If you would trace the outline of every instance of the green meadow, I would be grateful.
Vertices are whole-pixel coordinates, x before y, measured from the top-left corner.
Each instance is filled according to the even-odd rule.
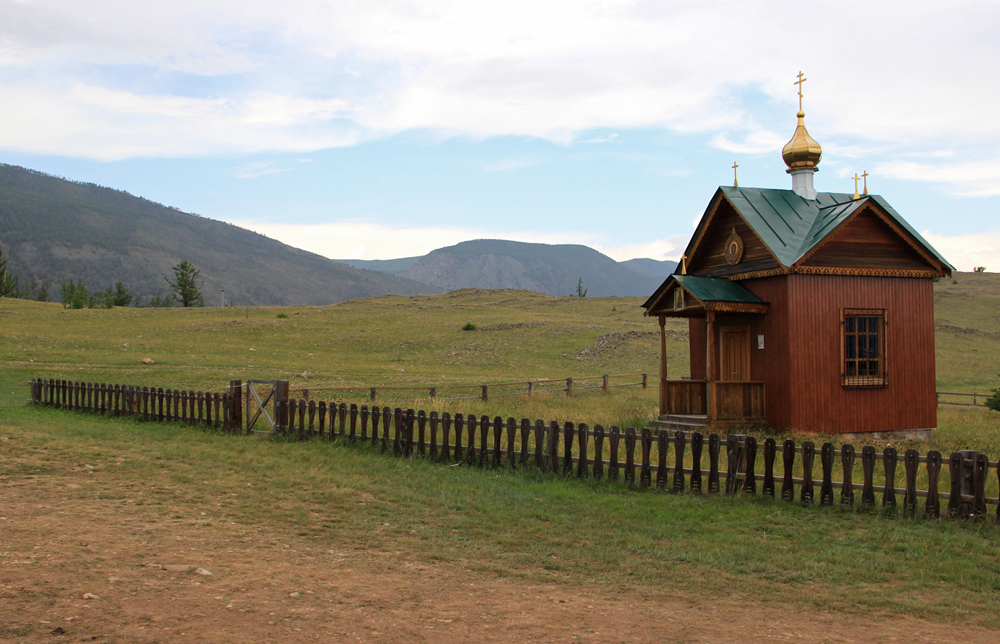
[[[654,384],[658,360],[657,324],[642,316],[638,298],[560,298],[515,291],[463,291],[445,295],[358,300],[325,307],[69,310],[53,305],[4,299],[0,304],[0,425],[5,457],[0,462],[0,485],[22,478],[60,480],[69,461],[93,465],[111,494],[127,495],[139,480],[158,484],[144,503],[175,502],[194,506],[250,483],[260,493],[227,500],[231,520],[265,526],[299,540],[348,543],[359,549],[398,548],[417,558],[532,582],[599,585],[614,593],[631,588],[661,594],[744,598],[748,602],[863,615],[892,614],[1000,628],[1000,529],[995,522],[912,519],[755,499],[670,494],[599,481],[580,481],[524,470],[447,467],[418,458],[398,459],[367,447],[334,442],[234,436],[222,432],[28,407],[26,380],[35,377],[223,391],[231,378],[288,379],[294,392],[309,388],[313,398],[363,403],[370,386],[447,386],[646,372]],[[937,353],[939,390],[983,393],[997,385],[1000,371],[1000,279],[995,275],[960,274],[935,284],[938,316]],[[656,389],[578,390],[572,399],[558,393],[480,400],[429,400],[412,392],[380,393],[380,403],[433,410],[624,426],[642,424],[656,416]],[[975,448],[1000,457],[1000,412],[942,405],[935,437],[919,451]],[[667,347],[671,375],[687,375],[687,323],[670,322]],[[439,397],[475,395],[475,390],[442,391]],[[350,387],[365,388],[355,393],[333,390]]]

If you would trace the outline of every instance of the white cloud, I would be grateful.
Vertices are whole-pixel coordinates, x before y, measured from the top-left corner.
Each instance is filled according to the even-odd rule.
[[[711,145],[724,150],[742,154],[760,154],[775,151],[780,151],[791,136],[787,134],[783,134],[762,130],[756,130],[742,135],[742,142],[732,141],[726,133],[717,134],[711,141]]]
[[[987,197],[1000,195],[1000,156],[994,159],[948,163],[928,163],[912,161],[888,162],[877,166],[876,170],[881,174],[896,178],[941,184],[950,192],[957,195]]]
[[[438,227],[398,227],[354,221],[343,221],[321,224],[300,224],[274,223],[245,220],[229,220],[234,224],[254,231],[292,246],[333,259],[390,259],[423,255],[436,249],[475,239],[504,239],[533,243],[587,245],[619,261],[640,257],[677,260],[687,242],[687,238],[675,237],[628,245],[614,246],[602,242],[598,236],[575,234],[550,234],[527,231],[498,233],[494,231],[468,228]]]
[[[273,162],[252,162],[237,169],[235,173],[236,177],[245,179],[261,177],[267,175],[288,172],[292,170],[289,168],[279,168],[273,167]]]
[[[588,139],[579,139],[575,142],[580,143],[602,143],[617,142],[618,133],[612,133],[605,136],[600,136]]]
[[[985,266],[990,273],[1000,271],[1000,231],[971,235],[948,236],[924,231],[920,234],[959,271],[970,272],[976,267]]]
[[[1000,99],[1000,84],[991,66],[1000,56],[1000,5],[964,0],[949,3],[851,0],[812,2],[791,12],[782,0],[659,3],[638,1],[512,0],[500,3],[417,0],[410,2],[317,3],[312,0],[179,0],[169,3],[98,0],[89,3],[37,0],[29,3],[7,2],[0,34],[0,92],[29,94],[34,100],[7,106],[0,146],[49,153],[55,148],[42,123],[30,117],[38,104],[60,104],[66,143],[75,134],[83,140],[64,153],[101,158],[229,151],[237,139],[249,151],[317,149],[418,127],[481,136],[504,134],[539,136],[570,143],[577,132],[599,128],[658,127],[714,133],[716,146],[749,154],[774,147],[777,137],[754,123],[739,94],[761,90],[789,114],[794,107],[793,75],[801,66],[807,71],[806,110],[831,140],[840,134],[913,145],[996,145],[1000,124],[991,112]],[[211,136],[209,124],[184,131],[172,125],[174,119],[225,126],[219,111],[240,116],[228,129],[244,136]],[[95,104],[64,87],[78,77],[109,92]],[[118,140],[121,118],[149,117],[124,146]],[[342,125],[327,124],[335,131],[300,126],[342,118],[360,132],[344,137]],[[195,82],[191,77],[228,79],[220,86]],[[277,130],[268,137],[254,131],[261,124]],[[845,63],[844,50],[865,67]],[[156,136],[165,123],[169,136]],[[10,79],[33,79],[27,86]],[[837,47],[811,46],[836,41]]]

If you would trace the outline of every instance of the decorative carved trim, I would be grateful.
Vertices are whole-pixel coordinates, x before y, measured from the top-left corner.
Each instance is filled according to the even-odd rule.
[[[858,268],[819,267],[792,266],[788,272],[801,274],[824,275],[859,276],[872,277],[891,277],[924,278],[944,277],[945,273],[931,269],[926,270],[900,269]]]
[[[725,276],[718,276],[734,281],[739,281],[751,279],[755,279],[787,274],[790,272],[788,268],[774,268],[776,269],[771,269],[741,273]]]
[[[731,265],[737,265],[741,260],[743,255],[744,247],[742,240],[733,227],[730,235],[726,242],[725,251],[725,255],[727,262]]]
[[[747,313],[757,313],[764,314],[768,312],[769,304],[763,304],[728,302],[710,302],[706,307],[707,311],[724,312]]]

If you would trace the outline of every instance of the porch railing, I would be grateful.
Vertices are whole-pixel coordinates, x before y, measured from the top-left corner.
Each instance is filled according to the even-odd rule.
[[[711,412],[709,416],[710,420],[763,420],[765,416],[765,387],[763,382],[741,381],[716,381],[711,384]]]
[[[707,415],[707,401],[706,390],[707,380],[667,380],[661,382],[661,397],[663,401],[662,406],[667,414],[690,415]]]
[[[664,413],[682,415],[705,415],[711,420],[727,421],[744,420],[763,420],[765,416],[765,387],[763,382],[749,381],[718,381],[710,383],[705,380],[667,380],[660,383]]]

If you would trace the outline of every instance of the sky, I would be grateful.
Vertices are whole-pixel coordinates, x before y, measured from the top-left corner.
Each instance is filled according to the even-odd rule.
[[[634,1],[468,1],[174,0],[170,2],[122,0],[0,0],[0,161],[79,181],[105,185],[211,218],[231,222],[331,258],[380,259],[414,256],[472,238],[587,244],[619,260],[641,257],[677,260],[718,185],[732,185],[735,162],[741,187],[791,188],[779,151],[794,131],[798,102],[796,76],[802,70],[806,125],[824,151],[814,185],[821,191],[853,193],[855,173],[868,172],[869,191],[881,195],[959,270],[1000,270],[1000,52],[1000,3],[982,0],[942,2]]]

